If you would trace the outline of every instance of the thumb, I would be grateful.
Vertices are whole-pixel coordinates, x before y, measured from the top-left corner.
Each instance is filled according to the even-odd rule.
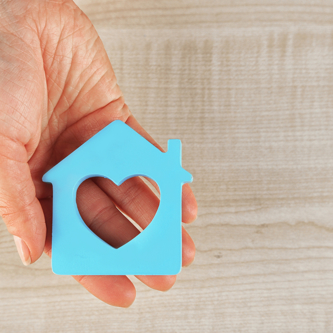
[[[9,232],[14,235],[14,239],[21,259],[24,265],[28,265],[36,261],[41,255],[44,249],[46,230],[44,215],[39,201],[36,197],[35,187],[32,179],[28,163],[18,158],[14,159],[12,157],[26,156],[24,145],[18,150],[22,150],[15,153],[11,152],[10,157],[5,155],[0,149],[0,213],[6,225]]]

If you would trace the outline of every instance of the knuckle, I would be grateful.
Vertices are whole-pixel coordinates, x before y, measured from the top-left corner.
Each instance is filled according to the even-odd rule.
[[[2,217],[6,225],[8,232],[13,235],[18,235],[20,229],[17,224],[15,220],[16,219],[11,218],[11,215],[5,215],[7,214],[3,215],[2,216]]]
[[[122,205],[125,206],[132,206],[140,195],[141,191],[140,183],[139,185],[136,178],[134,177],[131,179],[133,180],[130,185],[126,188],[125,189],[122,198]]]

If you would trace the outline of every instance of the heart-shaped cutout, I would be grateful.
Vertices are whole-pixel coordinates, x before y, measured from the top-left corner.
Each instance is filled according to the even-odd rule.
[[[76,200],[78,209],[82,219],[90,229],[100,238],[114,248],[119,248],[129,242],[137,236],[148,226],[155,216],[159,206],[159,194],[158,185],[152,180],[137,176],[128,179],[119,186],[110,180],[102,177],[95,177],[89,178],[81,183],[77,191]]]

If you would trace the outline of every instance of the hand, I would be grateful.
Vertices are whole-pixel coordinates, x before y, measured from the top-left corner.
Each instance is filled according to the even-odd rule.
[[[0,0],[0,207],[0,211],[9,231],[13,234],[23,263],[28,264],[35,262],[44,251],[51,257],[51,225],[52,185],[41,182],[42,175],[52,167],[112,121],[119,119],[125,122],[155,145],[155,141],[148,135],[131,114],[125,102],[103,45],[91,22],[72,1]],[[78,205],[84,207],[81,214],[92,230],[103,229],[104,234],[110,235],[110,243],[124,244],[138,233],[131,223],[117,210],[116,205],[144,229],[151,220],[158,206],[158,198],[140,178],[134,178],[126,182],[125,187],[117,187],[108,180],[88,180],[80,188],[78,195]],[[74,276],[76,280],[97,297],[109,304],[126,307],[135,300],[135,289],[131,281],[125,276]],[[189,185],[183,185],[183,222],[188,223],[195,219],[198,207]],[[145,285],[158,290],[168,290],[174,283],[177,276],[137,276]],[[194,259],[195,248],[192,240],[183,228],[183,266],[189,265]],[[123,227],[119,233],[119,224]]]

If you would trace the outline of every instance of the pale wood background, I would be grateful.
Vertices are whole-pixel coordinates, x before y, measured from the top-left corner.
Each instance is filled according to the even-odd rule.
[[[48,257],[26,269],[21,265],[12,240],[4,225],[0,223],[0,332],[277,332],[333,332],[333,1],[289,0],[279,1],[241,0],[192,0],[146,1],[81,0],[77,2],[92,20],[101,35],[130,108],[145,128],[165,147],[168,138],[180,138],[183,142],[183,164],[194,176],[193,188],[199,202],[199,216],[196,222],[187,228],[197,244],[197,254],[193,266],[183,270],[173,290],[166,293],[156,292],[137,282],[138,298],[130,309],[120,309],[107,306],[89,294],[71,278],[53,275]]]

